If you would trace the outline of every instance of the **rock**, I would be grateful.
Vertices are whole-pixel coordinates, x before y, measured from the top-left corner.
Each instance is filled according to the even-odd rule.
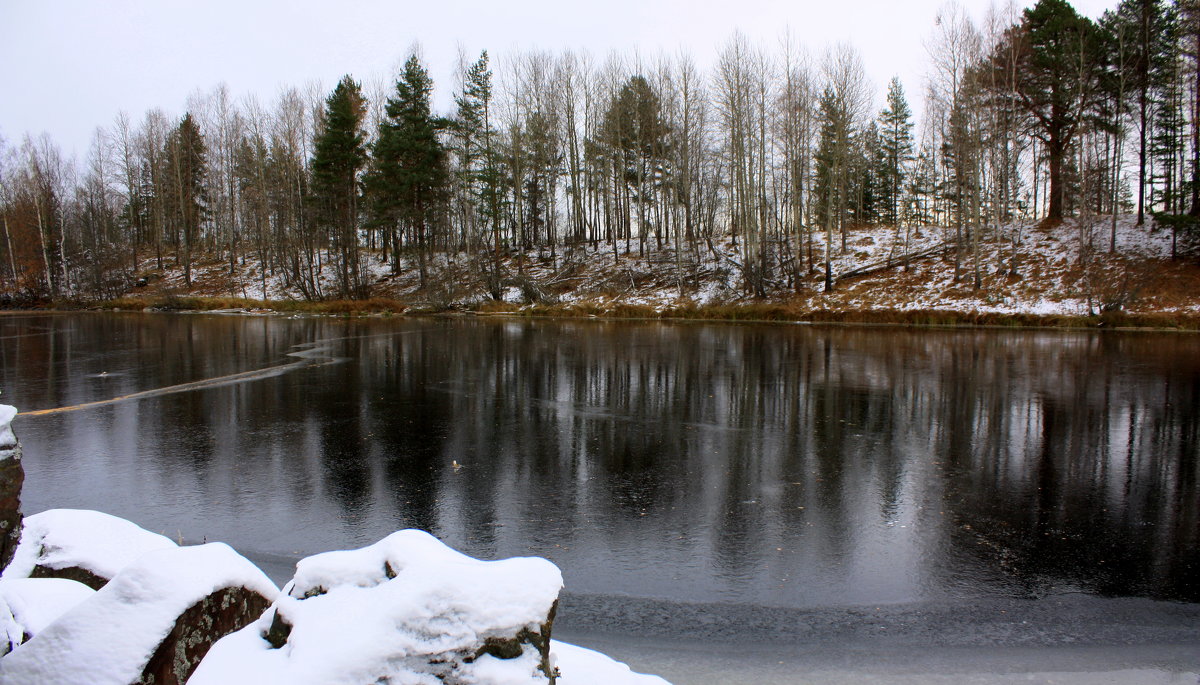
[[[18,412],[14,407],[7,405],[0,405],[0,569],[7,567],[13,557],[21,536],[20,496],[24,479],[24,474],[21,458],[21,448],[11,428],[11,422]]]
[[[92,685],[169,684],[184,683],[216,640],[257,620],[279,591],[257,567],[222,542],[190,547],[175,547],[147,553],[125,567],[100,590],[66,612],[0,661],[0,685],[22,685],[30,683],[54,683],[58,685]]]
[[[101,576],[85,568],[78,566],[68,566],[60,568],[53,568],[39,563],[28,576],[32,579],[64,579],[80,583],[94,590],[98,590],[108,582],[110,578]]]
[[[216,591],[190,607],[177,619],[171,630],[159,645],[144,668],[137,685],[184,685],[213,644],[226,635],[236,632],[257,619],[270,605],[270,600],[258,592],[240,587],[233,587]]]
[[[176,544],[164,536],[149,532],[126,520],[96,511],[64,509],[54,509],[24,518],[24,532],[12,561],[4,571],[3,578],[63,578],[78,581],[98,590],[125,567],[145,553],[175,548]]]
[[[562,579],[559,569],[547,560],[531,557],[484,562],[458,553],[421,530],[397,531],[375,545],[357,550],[326,553],[300,560],[295,576],[275,602],[273,609],[251,626],[218,642],[191,678],[190,685],[279,684],[355,685],[378,682],[501,683],[554,683],[556,675],[551,664],[550,637]]]

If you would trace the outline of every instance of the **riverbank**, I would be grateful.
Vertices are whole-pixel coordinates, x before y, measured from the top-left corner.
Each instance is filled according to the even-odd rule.
[[[435,315],[456,314],[530,317],[771,322],[921,326],[952,326],[1026,328],[1146,329],[1200,331],[1200,315],[1171,311],[1134,313],[1116,312],[1088,315],[983,312],[944,309],[900,310],[808,310],[788,302],[756,302],[716,305],[684,304],[662,307],[622,302],[541,305],[487,304],[477,308],[454,307],[440,308],[414,307],[400,301],[377,298],[366,300],[340,300],[320,302],[247,300],[226,298],[191,297],[187,298],[138,299],[126,298],[93,304],[81,303],[48,304],[44,309],[67,311],[91,310],[205,312],[261,314],[306,314],[344,316]]]
[[[1088,315],[1013,313],[943,310],[806,310],[784,302],[765,302],[704,306],[692,304],[664,307],[619,302],[542,305],[487,304],[476,309],[460,307],[440,308],[414,307],[400,301],[381,298],[309,302],[292,300],[270,301],[215,297],[124,298],[96,303],[69,301],[37,303],[26,308],[5,310],[9,313],[45,312],[112,311],[184,312],[259,315],[390,316],[424,316],[457,315],[668,321],[780,322],[884,326],[1030,328],[1120,330],[1200,331],[1200,315],[1173,311],[1136,313],[1116,312]]]
[[[87,309],[275,312],[349,316],[459,314],[670,320],[779,321],[911,325],[1200,330],[1200,260],[1173,256],[1172,235],[1166,230],[1135,226],[1129,217],[1120,221],[1111,244],[1094,236],[1084,242],[1079,226],[1025,226],[1020,243],[984,242],[973,252],[955,252],[944,229],[917,230],[905,243],[889,228],[855,228],[831,255],[832,289],[826,289],[822,263],[809,261],[753,291],[746,287],[737,241],[715,241],[700,252],[682,255],[652,242],[563,246],[558,252],[511,251],[495,262],[477,263],[465,254],[436,255],[426,266],[427,278],[422,281],[417,264],[407,256],[394,265],[375,253],[362,266],[366,288],[362,299],[335,299],[335,264],[327,254],[303,284],[247,255],[233,261],[215,254],[195,259],[188,280],[173,254],[142,259],[130,272],[129,285],[106,299],[75,297],[53,300],[7,300],[9,307],[73,310]]]
[[[649,306],[620,301],[548,305],[519,305],[493,301],[476,308],[411,306],[399,300],[386,299],[309,301],[299,300],[254,300],[200,296],[153,296],[149,298],[124,298],[94,302],[80,300],[36,302],[9,313],[103,311],[126,312],[174,312],[262,314],[306,314],[342,317],[434,316],[499,316],[528,318],[682,320],[702,322],[845,324],[915,326],[970,326],[974,328],[1008,328],[1200,331],[1200,313],[1173,311],[1151,312],[1108,312],[1093,314],[1053,314],[934,310],[808,310],[791,302],[745,302],[729,305],[697,305],[690,302],[672,306]]]

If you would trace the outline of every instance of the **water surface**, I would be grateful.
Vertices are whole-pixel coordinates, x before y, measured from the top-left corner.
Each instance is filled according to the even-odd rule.
[[[1200,338],[1194,335],[865,328],[473,319],[355,319],[105,313],[0,316],[0,400],[30,411],[66,407],[210,379],[225,380],[57,414],[19,416],[14,425],[25,447],[27,513],[55,507],[97,508],[184,541],[224,540],[255,559],[290,559],[326,550],[367,545],[401,527],[423,527],[465,553],[488,558],[536,553],[562,567],[569,592],[612,614],[611,602],[624,597],[644,607],[729,606],[791,610],[927,603],[972,603],[1074,595],[1200,602],[1200,500],[1197,431],[1200,426]]]

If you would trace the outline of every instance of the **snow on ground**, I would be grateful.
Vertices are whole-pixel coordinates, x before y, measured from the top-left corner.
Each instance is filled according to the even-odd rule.
[[[126,567],[100,590],[68,610],[40,632],[36,638],[16,648],[0,662],[0,685],[28,685],[32,683],[54,683],[58,685],[126,685],[138,679],[149,657],[172,628],[180,615],[188,608],[218,589],[240,586],[273,598],[279,590],[257,567],[222,542],[196,546],[167,548],[145,554]]]
[[[1179,268],[1170,261],[1172,238],[1169,230],[1135,225],[1132,216],[1120,216],[1114,226],[1110,217],[1071,219],[1052,229],[1025,223],[984,227],[978,253],[981,288],[974,288],[975,253],[968,249],[961,257],[956,280],[953,252],[945,248],[956,238],[953,228],[927,227],[898,230],[888,227],[853,228],[833,235],[829,253],[833,278],[865,268],[873,273],[838,281],[834,293],[823,292],[824,232],[814,231],[803,249],[803,277],[799,287],[786,283],[778,271],[766,288],[769,301],[786,302],[793,310],[934,310],[1007,314],[1084,315],[1115,304],[1130,311],[1200,313],[1200,298],[1157,297],[1153,294],[1164,267]],[[668,243],[661,249],[655,239],[561,246],[508,254],[503,264],[502,300],[510,307],[527,307],[535,303],[586,306],[604,310],[630,305],[661,311],[680,306],[734,305],[751,302],[742,281],[745,243],[726,236],[699,243],[680,260]],[[414,258],[404,255],[397,273],[375,253],[363,251],[363,267],[373,295],[396,299],[421,307],[477,308],[491,299],[481,280],[479,259],[463,253],[430,256],[431,288],[421,289]],[[287,289],[280,274],[264,276],[251,254],[231,278],[227,261],[213,260],[196,264],[194,294],[275,300],[302,299],[299,291]],[[323,257],[316,277],[326,295],[335,293],[335,262]],[[170,292],[185,292],[179,268],[167,267],[161,286]],[[918,255],[907,267],[876,269],[905,255]],[[152,271],[155,261],[147,260],[142,267]]]
[[[164,536],[149,532],[126,520],[96,511],[65,509],[52,509],[24,518],[21,538],[12,560],[3,573],[3,579],[28,578],[37,566],[58,569],[80,567],[104,578],[112,578],[126,566],[144,554],[177,547],[175,543]]]
[[[434,682],[437,677],[453,676],[463,682],[506,683],[545,682],[537,673],[540,655],[530,644],[522,644],[519,657],[499,660],[487,654],[468,663],[487,638],[508,639],[525,632],[539,633],[562,587],[561,573],[551,562],[538,558],[518,558],[483,562],[454,551],[424,531],[404,530],[364,549],[323,553],[299,561],[295,577],[268,612],[256,623],[217,642],[190,681],[196,685],[244,683],[351,685],[367,682]],[[275,650],[264,637],[277,617],[291,627],[283,647]]]

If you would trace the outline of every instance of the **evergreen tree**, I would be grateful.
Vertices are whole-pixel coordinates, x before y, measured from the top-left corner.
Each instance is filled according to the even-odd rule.
[[[854,205],[852,210],[853,224],[861,226],[874,225],[878,224],[882,215],[883,161],[878,123],[871,121],[858,137],[852,163],[852,174]]]
[[[465,191],[467,207],[464,212],[474,224],[480,216],[491,240],[492,256],[489,272],[485,274],[490,296],[497,300],[501,298],[501,221],[504,205],[503,179],[495,148],[495,132],[491,125],[492,78],[487,50],[466,71],[462,93],[455,98],[457,113],[453,128],[458,160],[459,185]]]
[[[907,200],[904,205],[903,219],[909,226],[924,227],[932,225],[934,221],[933,210],[933,201],[937,184],[935,163],[929,154],[921,153],[915,159],[912,172],[909,176],[906,192]]]
[[[1152,180],[1149,176],[1149,163],[1154,153],[1152,149],[1156,116],[1155,103],[1161,100],[1160,91],[1167,81],[1173,60],[1175,19],[1173,8],[1164,0],[1122,0],[1114,11],[1105,17],[1105,24],[1109,31],[1123,36],[1117,47],[1125,52],[1111,61],[1126,66],[1125,78],[1129,94],[1134,100],[1132,107],[1138,126],[1138,157],[1137,224],[1142,225],[1147,202],[1147,190]]]
[[[417,250],[419,275],[422,287],[428,284],[427,253],[437,236],[430,234],[444,216],[449,187],[449,176],[446,151],[438,137],[439,131],[446,128],[446,122],[432,115],[430,104],[432,82],[427,71],[415,54],[411,55],[406,62],[394,96],[388,99],[385,110],[387,116],[380,124],[379,133],[372,149],[372,166],[367,178],[366,185],[373,211],[406,229]],[[398,248],[398,242],[393,239],[393,249]]]
[[[1183,185],[1183,155],[1186,145],[1182,75],[1176,67],[1154,92],[1152,124],[1152,132],[1147,145],[1147,154],[1153,162],[1154,174],[1148,178],[1151,190],[1148,204],[1151,208],[1156,205],[1164,212],[1173,214],[1181,212],[1187,192]]]
[[[170,134],[164,151],[168,173],[163,180],[162,195],[167,208],[171,234],[176,237],[180,250],[179,260],[184,268],[185,283],[190,287],[191,283],[192,252],[199,238],[201,223],[206,216],[207,208],[205,143],[195,119],[188,112]]]
[[[1191,155],[1188,161],[1188,171],[1190,178],[1190,202],[1188,213],[1192,216],[1200,216],[1200,0],[1178,0],[1177,5],[1179,16],[1179,38],[1178,49],[1191,63],[1190,73],[1191,77],[1192,113],[1190,120]]]
[[[849,155],[855,143],[852,116],[843,99],[838,97],[833,88],[826,86],[819,100],[820,126],[818,147],[814,159],[815,186],[813,208],[818,221],[825,227],[824,288],[827,292],[833,289],[831,258],[833,230],[843,230],[849,203]]]
[[[1033,8],[1026,9],[1021,23],[1009,30],[993,55],[991,67],[1006,76],[998,79],[983,79],[987,84],[1006,83],[1008,74],[1016,75],[1012,86],[1022,107],[1033,122],[1032,134],[1043,144],[1048,159],[1049,191],[1047,219],[1058,222],[1064,216],[1065,166],[1069,150],[1101,95],[1101,75],[1103,71],[1103,45],[1096,26],[1088,19],[1078,14],[1066,0],[1040,0]]]
[[[898,77],[893,77],[888,87],[887,106],[879,115],[881,165],[879,169],[880,182],[879,193],[879,204],[882,222],[898,228],[902,217],[903,195],[909,164],[913,159],[912,113],[904,95],[903,89]]]
[[[553,218],[552,204],[555,200],[557,185],[562,172],[562,157],[559,145],[558,120],[552,115],[540,110],[534,110],[525,121],[524,131],[520,138],[524,159],[520,167],[523,172],[520,181],[520,199],[525,204],[521,214],[524,223],[522,230],[523,249],[529,249],[545,236],[545,241],[554,249],[554,233],[551,229]]]
[[[628,225],[630,220],[629,210],[636,206],[638,215],[639,234],[643,239],[640,249],[644,249],[648,230],[646,215],[647,208],[656,200],[657,193],[668,181],[667,161],[672,131],[664,116],[659,96],[643,76],[635,75],[626,81],[612,101],[605,115],[602,126],[604,140],[610,152],[610,158],[615,167],[615,177],[620,179],[619,189],[625,210],[624,222]]]
[[[315,143],[311,166],[310,200],[316,223],[328,231],[338,262],[338,277],[339,297],[356,298],[366,295],[366,279],[360,264],[357,233],[359,224],[360,174],[367,159],[361,127],[366,107],[359,84],[347,75],[340,81],[326,101],[323,118]]]
[[[491,125],[492,73],[488,66],[488,52],[483,50],[479,59],[468,68],[464,78],[463,91],[455,98],[457,113],[451,129],[455,143],[454,148],[457,159],[457,173],[459,184],[465,190],[471,205],[467,220],[473,224],[477,215],[485,217],[489,230],[494,231],[498,217],[498,212],[491,202],[494,198],[498,181],[495,168],[495,158],[492,147],[493,132]]]

